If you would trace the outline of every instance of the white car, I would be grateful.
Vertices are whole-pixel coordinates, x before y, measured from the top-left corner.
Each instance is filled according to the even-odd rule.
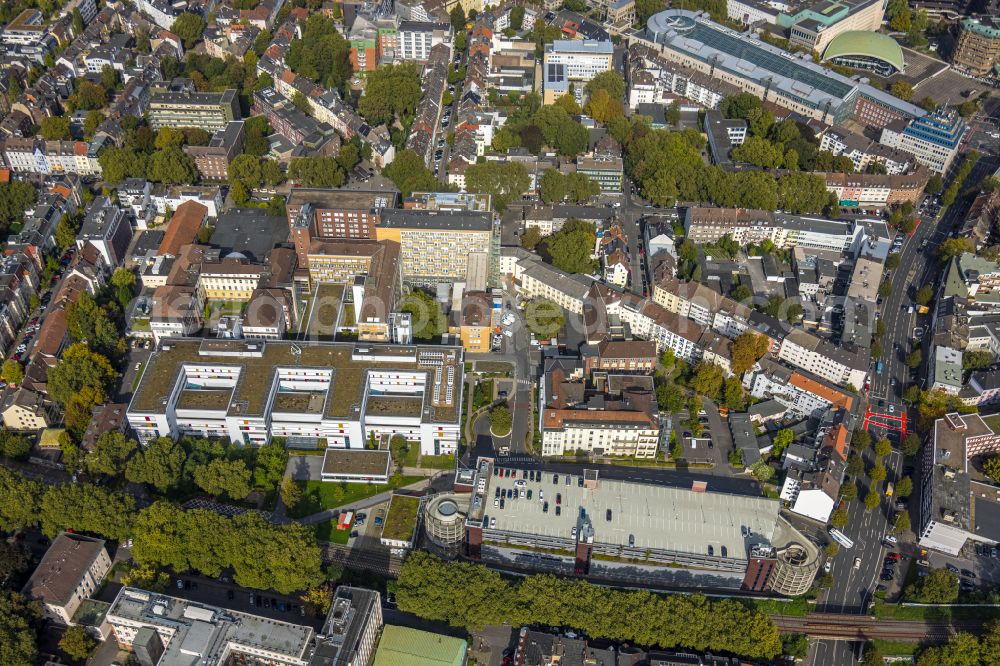
[[[894,545],[898,543],[898,540],[896,536],[890,534],[884,537],[884,541],[885,541]]]
[[[507,312],[509,313],[504,314],[501,320],[501,324],[504,326],[508,326],[515,322],[515,317],[513,313]]]
[[[855,558],[853,568],[856,569],[860,569],[861,563],[861,559],[862,558],[859,557]]]
[[[513,332],[509,329],[507,329],[503,331],[503,333],[506,337],[511,338],[513,337]]]

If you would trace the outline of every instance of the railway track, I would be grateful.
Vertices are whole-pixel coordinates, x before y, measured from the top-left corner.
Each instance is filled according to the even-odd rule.
[[[794,616],[771,616],[782,633],[802,633],[814,638],[827,639],[860,640],[882,639],[895,640],[920,640],[943,641],[955,633],[963,631],[976,633],[981,630],[983,623],[974,620],[952,621],[918,621],[879,619],[868,616],[851,616],[823,613],[818,613],[802,617]]]

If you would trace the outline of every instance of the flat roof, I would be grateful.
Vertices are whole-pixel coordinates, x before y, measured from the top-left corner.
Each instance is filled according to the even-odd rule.
[[[705,555],[711,545],[719,556],[724,546],[730,559],[746,560],[749,545],[746,529],[768,541],[773,538],[780,509],[780,502],[766,498],[707,492],[605,479],[599,479],[594,489],[579,486],[577,475],[570,475],[570,485],[565,484],[566,474],[556,474],[559,483],[553,482],[553,473],[543,472],[541,482],[490,476],[484,499],[486,506],[483,512],[491,520],[496,517],[496,526],[486,531],[528,534],[570,539],[572,529],[581,525],[581,510],[586,512],[593,526],[595,544],[629,546],[632,535],[635,549],[658,550]],[[532,499],[505,499],[505,508],[494,507],[495,488],[513,489],[515,481],[532,491]],[[543,512],[543,501],[549,502],[549,512]],[[605,520],[608,509],[613,513],[611,521]],[[561,515],[555,515],[558,497]]]
[[[409,495],[398,494],[393,494],[383,525],[382,538],[400,541],[411,541],[416,526],[417,516],[420,499]]]
[[[468,644],[462,639],[405,627],[386,625],[383,630],[373,662],[374,666],[460,666],[464,663]]]
[[[359,416],[368,369],[397,369],[428,374],[423,399],[425,419],[452,422],[458,419],[457,404],[463,372],[461,347],[444,346],[409,346],[357,343],[229,340],[173,338],[164,340],[160,349],[151,356],[130,404],[129,413],[164,413],[167,401],[185,367],[190,365],[240,369],[239,377],[233,389],[228,411],[231,415],[257,416],[262,414],[276,384],[278,368],[312,367],[333,373],[329,383],[317,390],[327,395],[325,416],[353,418]],[[435,380],[447,381],[449,376],[453,379],[455,390],[450,401],[445,396],[444,386],[435,394]],[[187,393],[204,390],[200,384],[189,381],[183,390]]]
[[[395,208],[398,193],[390,191],[374,191],[320,188],[294,188],[289,197],[287,204],[292,206],[310,203],[318,208],[331,209],[366,210],[381,208]]]
[[[151,627],[158,627],[175,631],[159,661],[157,666],[194,666],[205,663],[216,663],[231,646],[243,650],[264,650],[282,655],[291,660],[308,660],[314,635],[312,628],[254,615],[185,600],[135,588],[126,587],[121,589],[107,614],[108,620],[113,626],[118,618]]]
[[[391,455],[389,451],[374,450],[344,449],[330,448],[325,451],[322,473],[327,474],[343,473],[366,476],[382,476],[387,474]]]
[[[493,227],[492,217],[490,213],[482,212],[458,211],[446,210],[438,211],[396,209],[388,209],[382,212],[381,228],[390,228],[455,231],[491,231]]]

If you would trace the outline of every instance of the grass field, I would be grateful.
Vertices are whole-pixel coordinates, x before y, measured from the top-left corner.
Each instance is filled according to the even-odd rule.
[[[394,484],[391,479],[389,484],[340,483],[317,481],[295,481],[302,492],[302,498],[294,509],[289,510],[289,516],[293,518],[299,518],[326,510],[353,503],[384,492],[418,482],[424,478],[419,476],[404,476],[399,478],[399,484]]]
[[[920,644],[911,642],[880,639],[876,639],[872,641],[881,653],[886,656],[914,656],[921,648]]]
[[[801,617],[808,615],[814,608],[803,598],[790,599],[786,601],[778,599],[758,599],[741,598],[736,599],[749,607],[771,615],[781,615]]]
[[[983,621],[1000,618],[1000,607],[986,606],[905,606],[876,603],[874,607],[874,615],[878,618],[909,620],[955,620],[978,619]]]
[[[420,467],[427,469],[449,469],[455,466],[455,459],[453,455],[427,455],[420,458]]]
[[[316,525],[316,537],[318,541],[344,545],[348,543],[351,530],[336,530],[337,520],[330,520]]]

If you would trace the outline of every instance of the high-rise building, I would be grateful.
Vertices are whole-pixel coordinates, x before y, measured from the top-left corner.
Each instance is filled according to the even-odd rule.
[[[154,91],[150,99],[148,116],[151,127],[155,130],[165,127],[179,128],[198,127],[214,133],[225,128],[229,122],[242,118],[236,89],[228,89],[220,93],[210,92],[173,91],[163,90]]]
[[[954,110],[949,111],[942,108],[920,118],[915,118],[907,122],[899,120],[891,122],[882,132],[879,142],[886,146],[913,154],[918,162],[938,173],[945,173],[951,166],[967,129],[964,119]]]
[[[612,68],[613,44],[609,41],[585,40],[558,40],[546,46],[543,63],[543,76],[544,104],[552,104],[557,99],[570,91],[571,85],[578,103],[582,101],[585,84],[599,74]]]
[[[1000,20],[993,18],[987,18],[982,21],[972,18],[966,18],[961,22],[959,35],[952,56],[952,64],[956,67],[967,71],[972,74],[982,76],[1000,68]]]

